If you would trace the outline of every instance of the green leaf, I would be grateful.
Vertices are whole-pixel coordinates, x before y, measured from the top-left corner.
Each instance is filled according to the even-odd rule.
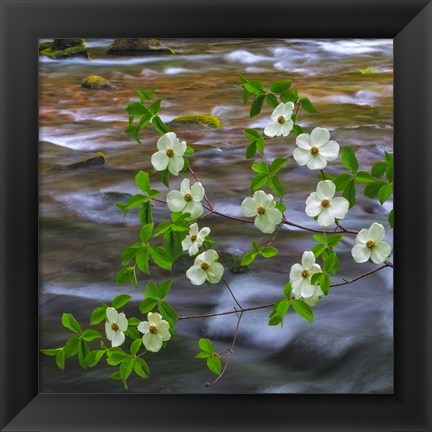
[[[374,177],[372,175],[365,171],[358,171],[356,175],[356,180],[362,183],[372,183],[376,181]]]
[[[115,297],[112,301],[112,307],[116,309],[120,309],[121,308],[130,301],[132,297],[129,295],[122,294],[120,295]]]
[[[64,327],[70,330],[75,333],[79,334],[83,333],[80,325],[76,320],[72,314],[68,313],[63,313],[61,322]]]
[[[107,364],[113,366],[115,366],[119,364],[124,360],[128,358],[130,358],[131,357],[122,350],[117,350],[113,351],[113,349],[111,349],[106,351],[107,355]]]
[[[159,113],[160,107],[162,100],[160,99],[156,101],[149,107],[149,109],[153,115],[157,115]]]
[[[94,309],[91,314],[90,320],[90,324],[92,325],[96,325],[105,320],[106,316],[106,306],[101,306]]]
[[[133,266],[129,266],[131,267],[126,267],[122,269],[117,273],[116,278],[116,282],[118,283],[122,283],[129,282],[136,288],[138,288],[138,284],[136,278],[135,267]]]
[[[327,245],[327,238],[326,233],[315,234],[313,235],[313,239],[318,242]]]
[[[151,100],[153,96],[154,90],[149,92],[148,92],[145,90],[141,90],[137,92],[141,100],[142,101],[147,100]]]
[[[105,354],[105,350],[93,350],[88,353],[85,358],[85,363],[87,367],[92,367],[96,366],[103,357]]]
[[[276,108],[279,104],[278,100],[275,95],[271,93],[267,93],[266,96],[266,101],[269,107],[274,108]]]
[[[243,84],[244,89],[245,89],[250,93],[257,95],[259,95],[266,92],[265,88],[261,82],[257,80],[252,80]]]
[[[154,281],[149,281],[146,285],[145,289],[145,293],[144,297],[146,298],[159,299],[158,287]]]
[[[348,146],[346,146],[343,150],[341,156],[341,160],[342,162],[345,167],[353,172],[353,174],[356,174],[359,166],[355,153],[352,147]]]
[[[262,188],[268,182],[269,178],[268,174],[258,174],[254,176],[251,182],[251,188],[254,192],[255,191]]]
[[[314,106],[311,101],[307,98],[302,98],[300,101],[303,110],[309,113],[319,113],[319,112]]]
[[[335,234],[328,237],[327,242],[328,246],[333,247],[334,247],[340,242],[343,237],[343,235],[341,234]]]
[[[128,112],[129,116],[140,116],[144,115],[149,114],[149,109],[145,107],[142,103],[138,102],[130,102],[132,103],[128,103],[126,107],[126,111]]]
[[[393,187],[389,184],[385,184],[379,189],[378,193],[378,197],[381,204],[382,204],[387,201],[389,197],[393,194]]]
[[[291,82],[287,81],[285,82],[274,82],[271,86],[271,92],[276,93],[281,93],[285,90],[288,90],[291,86]]]
[[[289,90],[285,90],[281,93],[280,98],[280,100],[285,103],[288,102],[294,102],[297,100],[298,96],[296,92],[294,91]]]
[[[199,342],[198,343],[201,350],[207,353],[211,354],[216,351],[213,348],[211,340],[207,338],[200,338]]]
[[[80,338],[78,336],[74,336],[67,341],[63,349],[64,354],[65,358],[75,356],[78,352],[80,342]]]
[[[262,174],[269,174],[270,172],[268,165],[264,162],[258,162],[260,163],[256,163],[252,164],[251,168],[255,173]]]
[[[148,201],[143,203],[139,209],[139,215],[140,223],[143,225],[148,224],[153,222],[152,209],[152,204]]]
[[[264,138],[260,138],[255,141],[256,148],[260,153],[264,153],[265,143],[265,142]]]
[[[351,180],[345,187],[343,191],[343,197],[347,199],[349,203],[349,208],[353,207],[356,201],[356,191],[355,180]]]
[[[154,116],[151,122],[155,130],[161,134],[162,135],[170,131],[170,130],[167,126],[161,119],[159,116]]]
[[[133,365],[133,369],[136,374],[140,377],[144,379],[148,378],[149,374],[149,368],[147,364],[144,359],[140,358],[138,358],[134,360]]]
[[[149,275],[150,274],[149,265],[149,248],[147,247],[143,247],[137,252],[136,257],[136,264],[141,271]]]
[[[246,158],[249,159],[253,158],[255,156],[257,148],[256,145],[256,141],[253,141],[247,146],[246,151]]]
[[[154,226],[154,224],[152,223],[147,224],[143,225],[140,231],[140,238],[143,243],[147,243],[152,234]]]
[[[91,341],[103,337],[101,333],[98,331],[92,329],[88,329],[84,331],[82,335],[82,339],[86,341]]]
[[[221,371],[221,362],[219,357],[215,352],[213,355],[207,358],[207,366],[210,371],[217,375],[220,375]]]
[[[258,253],[259,251],[260,253],[260,248],[258,244],[254,241],[252,241],[251,246],[252,244],[252,249],[253,251]]]
[[[317,244],[313,246],[312,249],[311,249],[315,256],[315,257],[319,257],[321,254],[326,248],[327,247],[323,244]]]
[[[203,351],[199,353],[194,357],[200,359],[205,359],[212,355],[206,352]]]
[[[347,185],[353,179],[352,175],[345,173],[344,173],[337,176],[332,180],[333,182],[336,186],[336,190],[339,191],[343,190]]]
[[[133,365],[134,361],[131,357],[128,357],[123,360],[120,365],[119,371],[122,381],[126,381],[130,375],[133,369]]]
[[[61,349],[62,348],[56,348],[54,349],[41,349],[40,351],[44,354],[48,356],[56,356],[57,354]]]
[[[250,251],[245,253],[241,260],[241,266],[247,266],[253,263],[258,253]]]
[[[272,246],[265,246],[261,251],[261,255],[266,258],[270,258],[275,256],[279,253],[278,249]]]
[[[161,223],[160,223],[154,233],[154,237],[156,237],[166,232],[171,229],[172,224],[169,222],[163,222]]]
[[[394,228],[394,210],[392,209],[389,214],[388,217],[388,221],[391,228]]]
[[[263,104],[265,97],[265,95],[260,95],[256,97],[256,98],[253,102],[250,109],[250,116],[251,118],[257,115],[261,112]]]
[[[374,198],[376,198],[381,187],[388,184],[382,181],[378,181],[373,183],[367,184],[364,190],[364,192],[365,196],[366,196],[373,199]]]
[[[148,194],[150,194],[150,184],[149,175],[147,172],[143,171],[139,171],[135,177],[135,182],[139,189],[144,192]]]
[[[393,182],[394,178],[394,171],[393,164],[389,164],[386,170],[386,177],[389,182]]]
[[[283,290],[284,294],[287,298],[290,298],[292,291],[292,286],[291,282],[289,282],[284,286]]]
[[[282,184],[278,178],[275,175],[268,178],[268,184],[270,188],[278,197],[282,198],[285,194],[285,190]]]
[[[56,355],[56,364],[59,369],[63,370],[65,365],[65,355],[63,350],[60,350]]]
[[[283,203],[278,201],[278,202],[275,203],[275,208],[279,210],[280,211],[282,212],[280,213],[284,213],[286,209],[286,207]]]
[[[128,319],[128,326],[138,326],[141,321],[141,320],[135,317],[131,317],[129,318]]]
[[[170,173],[168,169],[167,169],[161,172],[161,179],[164,185],[168,188],[169,188],[169,183]]]
[[[296,136],[297,134],[297,136],[303,133],[303,129],[300,125],[296,124],[295,124],[292,129]]]
[[[313,274],[310,281],[311,285],[315,285],[318,284],[323,273],[319,272],[314,274]]]
[[[288,163],[288,159],[286,158],[276,158],[271,164],[270,169],[271,173],[277,173],[281,169]]]
[[[243,89],[242,98],[244,104],[246,104],[248,102],[250,94],[246,89]]]
[[[321,274],[320,280],[319,281],[320,287],[324,294],[327,296],[330,288],[330,278],[325,274]]]
[[[387,162],[378,162],[372,166],[371,172],[374,177],[380,178],[385,174],[388,165]]]
[[[181,233],[169,231],[164,234],[164,240],[163,245],[164,249],[168,255],[170,260],[173,262],[177,259],[182,255],[182,247],[181,245],[182,237]]]
[[[160,247],[149,247],[149,249],[150,255],[155,263],[156,264],[160,267],[164,269],[171,270],[172,264],[170,257],[164,249]]]
[[[296,313],[306,320],[310,322],[313,322],[314,318],[313,317],[313,313],[311,307],[303,301],[299,300],[295,300],[293,303],[293,307]]]
[[[291,302],[287,299],[283,299],[277,303],[276,310],[277,314],[281,317],[282,317],[288,312]]]
[[[178,316],[176,311],[170,304],[163,300],[159,303],[158,308],[159,312],[166,321],[172,325],[176,323]]]
[[[158,305],[159,301],[158,299],[148,298],[146,298],[141,302],[139,307],[139,311],[143,314],[153,311],[156,306]]]
[[[261,136],[259,132],[257,130],[248,128],[243,131],[244,136],[250,141],[252,142],[260,138]]]
[[[85,341],[81,339],[79,344],[78,347],[78,358],[80,366],[84,369],[88,368],[87,367],[87,363],[86,365],[85,359],[87,355],[90,351],[90,349],[88,345]]]
[[[163,299],[169,292],[172,286],[173,280],[171,279],[167,280],[166,280],[160,283],[158,289],[157,288],[158,297],[161,299]]]
[[[132,355],[136,355],[142,344],[142,340],[141,338],[132,342],[131,346],[130,347],[130,351]]]

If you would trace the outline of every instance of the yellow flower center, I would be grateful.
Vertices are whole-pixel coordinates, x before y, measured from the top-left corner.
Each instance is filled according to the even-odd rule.
[[[197,235],[192,235],[191,237],[191,241],[194,242],[197,240]]]
[[[372,240],[368,240],[366,243],[366,246],[370,249],[374,248],[375,244],[376,243]]]
[[[149,333],[152,334],[157,334],[157,327],[153,325],[152,324],[149,328]]]
[[[310,149],[310,153],[314,156],[316,156],[319,152],[319,148],[314,146]]]
[[[264,207],[261,206],[257,208],[257,213],[260,215],[264,215],[266,211]]]
[[[330,201],[326,199],[325,199],[321,201],[321,206],[325,208],[326,208],[330,207]]]
[[[188,193],[184,195],[184,199],[186,202],[190,202],[192,199],[192,195]]]
[[[166,155],[170,158],[174,156],[174,151],[171,149],[167,149],[166,151]]]
[[[204,261],[201,265],[201,269],[205,271],[209,268],[209,264],[208,264],[205,262]]]
[[[285,116],[279,116],[277,120],[278,123],[280,124],[284,124],[286,121],[284,117]]]
[[[301,274],[301,275],[303,278],[307,278],[309,275],[309,271],[305,269],[304,269]]]
[[[111,325],[111,329],[114,331],[118,331],[119,329],[119,327],[117,323],[112,323]]]

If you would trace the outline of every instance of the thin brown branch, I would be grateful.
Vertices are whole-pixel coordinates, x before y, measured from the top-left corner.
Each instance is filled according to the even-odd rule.
[[[217,378],[212,382],[206,384],[207,387],[215,385],[221,378],[224,374],[228,366],[235,348],[237,338],[240,324],[243,314],[243,310],[238,317],[237,323],[234,334],[232,343],[230,347],[227,351],[228,351],[228,356],[225,364],[221,372]]]
[[[240,309],[242,312],[243,310],[243,308],[235,296],[232,290],[229,285],[223,277],[222,276],[222,281],[225,285],[229,291],[233,299]]]

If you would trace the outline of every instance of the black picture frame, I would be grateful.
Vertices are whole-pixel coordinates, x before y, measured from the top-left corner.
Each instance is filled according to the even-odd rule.
[[[431,100],[432,7],[430,1],[421,0],[241,1],[78,1],[0,0],[1,8],[1,147],[0,260],[1,270],[0,427],[2,431],[116,431],[339,431],[431,431],[431,232]],[[395,160],[396,168],[394,272],[395,280],[395,395],[192,395],[38,394],[38,38],[69,37],[139,37],[311,37],[393,38],[395,75]]]

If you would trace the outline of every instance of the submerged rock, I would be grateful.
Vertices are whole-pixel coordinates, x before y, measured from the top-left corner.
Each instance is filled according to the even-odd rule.
[[[82,85],[83,88],[92,89],[99,89],[110,90],[115,89],[117,88],[113,85],[107,80],[100,76],[96,75],[90,75],[83,80]]]
[[[213,128],[221,128],[222,124],[220,120],[215,116],[210,114],[191,114],[177,117],[172,120],[172,124],[173,123],[194,124],[207,126]]]
[[[97,152],[96,156],[93,156],[81,161],[68,165],[68,167],[74,169],[81,168],[85,168],[95,166],[99,166],[105,164],[106,160],[106,159],[105,155],[101,152]]]
[[[39,47],[39,54],[54,59],[63,59],[67,58],[80,57],[88,59],[88,53],[85,44],[84,39],[54,39],[53,42],[42,42]]]
[[[113,55],[136,56],[142,55],[155,54],[174,54],[174,51],[170,48],[160,43],[160,41],[156,39],[134,38],[125,38],[123,39],[115,39],[109,48],[106,54]]]

